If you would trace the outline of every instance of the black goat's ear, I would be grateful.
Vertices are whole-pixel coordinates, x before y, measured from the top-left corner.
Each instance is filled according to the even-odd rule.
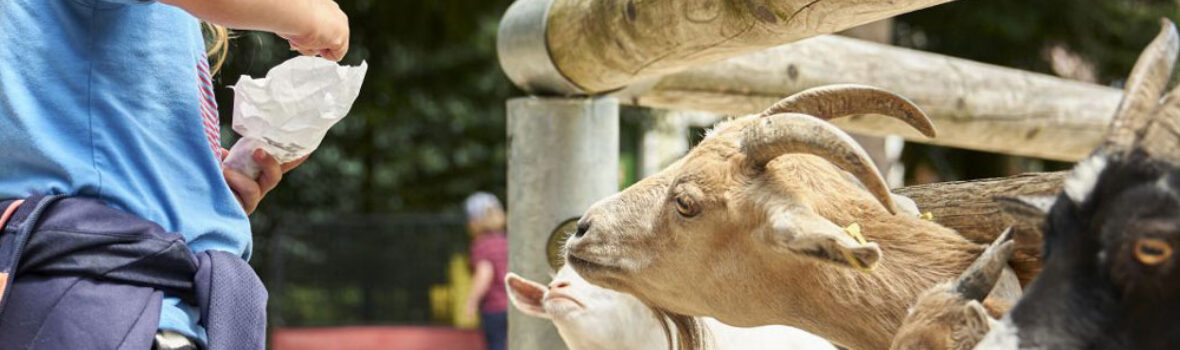
[[[1075,204],[1080,205],[1088,199],[1091,193],[1097,185],[1099,179],[1104,172],[1112,155],[1107,152],[1107,150],[1100,149],[1090,156],[1077,163],[1064,181],[1063,186],[1063,193]],[[1114,154],[1113,157],[1120,157],[1120,154]]]
[[[998,196],[994,198],[1002,212],[1016,223],[1027,224],[1036,227],[1042,222],[1056,200],[1057,196]]]

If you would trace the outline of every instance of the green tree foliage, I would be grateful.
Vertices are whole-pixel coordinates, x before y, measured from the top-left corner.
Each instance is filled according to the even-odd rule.
[[[897,45],[1024,70],[1053,74],[1048,53],[1050,48],[1056,46],[1064,48],[1092,65],[1094,83],[1120,87],[1141,51],[1160,30],[1160,18],[1176,19],[1180,13],[1176,0],[959,0],[900,16],[896,20],[895,41]],[[904,159],[912,182],[919,168],[926,166],[935,169],[942,181],[1005,176],[1025,171],[1067,170],[1072,164],[1014,157],[997,154],[914,144],[907,146]]]
[[[1098,83],[1119,85],[1129,72],[1140,52],[1159,30],[1159,18],[1166,17],[1175,20],[1180,14],[1176,0],[960,0],[898,17],[897,43],[923,50],[1026,70],[1052,73],[1044,51],[1051,45],[1059,44],[1096,64]]]

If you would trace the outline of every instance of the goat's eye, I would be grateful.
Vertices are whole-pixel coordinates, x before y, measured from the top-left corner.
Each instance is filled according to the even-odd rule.
[[[692,217],[698,214],[698,209],[691,201],[684,197],[677,197],[675,200],[677,208],[679,214],[685,217]]]
[[[1169,260],[1173,253],[1173,248],[1169,243],[1161,239],[1153,238],[1139,238],[1135,244],[1134,253],[1137,260],[1146,265],[1152,266],[1161,264]]]

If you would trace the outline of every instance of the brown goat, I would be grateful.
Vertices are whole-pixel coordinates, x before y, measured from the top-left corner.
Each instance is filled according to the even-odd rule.
[[[956,278],[985,248],[966,240],[952,230],[906,212],[896,214],[895,199],[863,150],[844,133],[823,120],[847,115],[878,114],[899,118],[930,137],[935,131],[923,113],[908,100],[878,89],[850,84],[815,88],[786,98],[766,112],[720,123],[696,148],[667,169],[591,206],[579,223],[577,233],[567,241],[567,262],[590,282],[632,294],[659,311],[681,321],[689,316],[711,316],[734,326],[790,325],[816,334],[851,349],[886,349],[905,316],[907,306],[923,291],[940,282]],[[700,343],[692,333],[680,334],[682,347],[695,348]],[[863,238],[844,229],[853,223],[863,228]]]
[[[1020,297],[1020,286],[1015,274],[1008,265],[1015,247],[1010,229],[1003,234],[956,280],[934,286],[920,295],[893,339],[890,350],[970,350],[984,338],[997,318],[1002,317]]]

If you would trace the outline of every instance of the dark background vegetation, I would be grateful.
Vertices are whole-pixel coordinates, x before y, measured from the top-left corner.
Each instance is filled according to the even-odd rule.
[[[500,72],[494,50],[497,23],[509,0],[337,0],[352,22],[352,49],[343,62],[350,65],[365,60],[371,65],[362,93],[349,116],[334,128],[309,162],[287,176],[253,216],[256,243],[253,263],[272,290],[272,323],[279,326],[430,323],[425,287],[446,281],[443,272],[449,255],[467,249],[459,203],[474,190],[490,191],[503,198],[506,182],[505,99],[521,94]],[[1160,16],[1177,17],[1177,0],[961,0],[896,18],[894,44],[980,61],[1054,75],[1047,52],[1050,47],[1061,47],[1092,65],[1094,82],[1119,87],[1139,52],[1157,31]],[[225,87],[242,75],[262,76],[271,67],[294,55],[282,40],[264,33],[240,32],[232,43],[228,63],[218,79],[224,131],[229,147],[232,92]],[[1012,171],[1013,160],[998,155],[910,145],[907,149],[906,162],[928,162],[945,180],[1006,175]],[[1058,168],[1067,165],[1048,163],[1041,168]]]

